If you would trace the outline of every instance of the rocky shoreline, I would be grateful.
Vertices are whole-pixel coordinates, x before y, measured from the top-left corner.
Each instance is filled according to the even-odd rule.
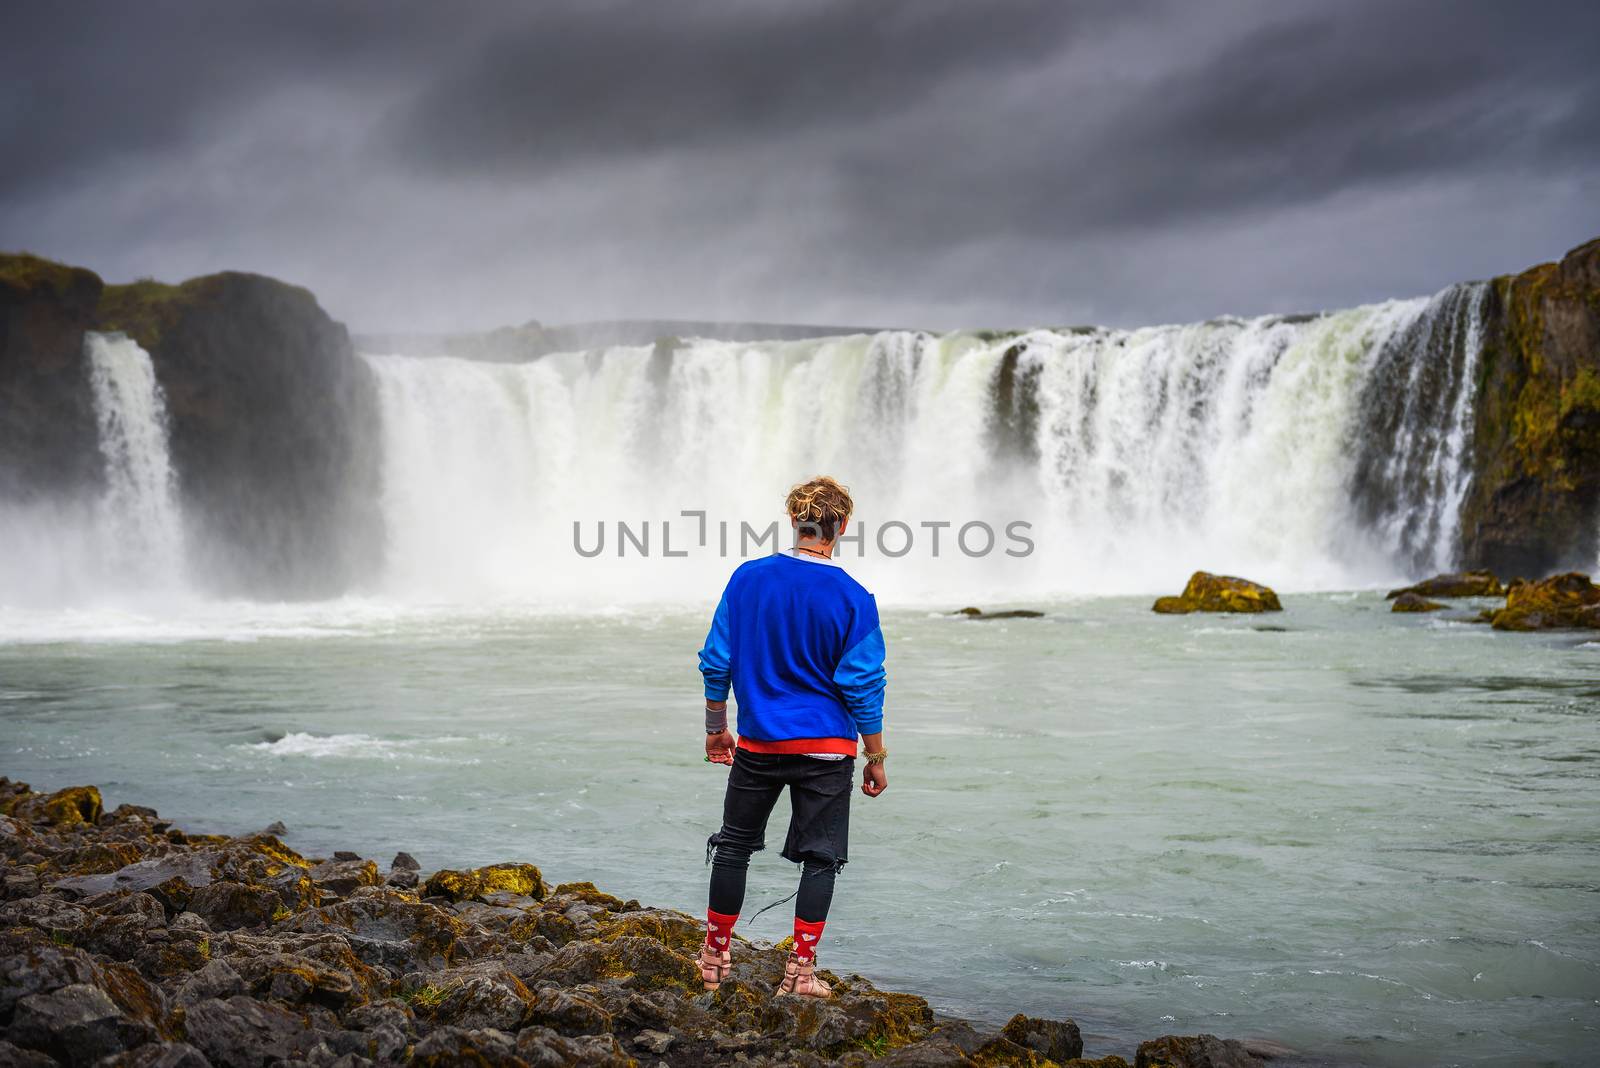
[[[586,881],[549,886],[532,863],[422,873],[415,859],[400,853],[386,869],[353,853],[307,859],[283,843],[281,826],[239,837],[187,834],[148,808],[125,804],[107,812],[95,786],[42,793],[0,777],[0,1068],[57,1064],[188,1068],[304,1062],[315,1065],[517,1066],[888,1065],[903,1068],[979,1065],[1127,1068],[1120,1055],[1086,1061],[1077,1024],[1016,1015],[999,1031],[936,1016],[920,996],[879,990],[861,975],[833,976],[837,993],[829,1002],[773,995],[787,947],[739,941],[732,976],[714,993],[703,992],[692,958],[704,935],[699,919],[610,896]],[[1251,1068],[1287,1051],[1204,1036],[1165,1036],[1138,1046],[1136,1068]]]

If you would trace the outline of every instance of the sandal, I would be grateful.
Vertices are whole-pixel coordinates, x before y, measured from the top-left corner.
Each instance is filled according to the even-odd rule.
[[[829,998],[833,992],[830,984],[815,975],[815,958],[803,960],[791,952],[785,965],[784,977],[777,989],[776,995],[786,994],[817,998]]]
[[[722,981],[726,979],[731,969],[731,955],[728,949],[717,951],[708,943],[704,943],[699,954],[698,962],[705,991],[714,991],[718,989]]]

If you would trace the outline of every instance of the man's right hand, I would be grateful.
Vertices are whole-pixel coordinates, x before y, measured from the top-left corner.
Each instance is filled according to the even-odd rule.
[[[733,753],[735,745],[735,739],[731,732],[726,729],[718,733],[706,735],[705,743],[707,758],[714,763],[728,765],[733,765]]]
[[[864,767],[862,790],[868,797],[875,797],[882,793],[887,787],[888,783],[886,771],[882,763],[868,763]]]

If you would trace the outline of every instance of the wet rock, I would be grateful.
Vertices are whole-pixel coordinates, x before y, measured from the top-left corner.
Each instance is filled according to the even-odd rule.
[[[225,960],[211,960],[192,975],[179,990],[174,1001],[178,1006],[187,1007],[209,999],[226,999],[245,992],[246,984],[235,968]]]
[[[1252,1055],[1242,1042],[1234,1040],[1224,1040],[1208,1033],[1196,1036],[1166,1036],[1139,1044],[1136,1055],[1135,1068],[1261,1068],[1266,1062]]]
[[[96,1064],[95,1068],[211,1068],[210,1061],[195,1047],[183,1042],[152,1042],[129,1051],[106,1058]]]
[[[1549,629],[1600,628],[1600,590],[1585,573],[1569,572],[1518,586],[1509,591],[1505,607],[1494,613],[1491,620],[1495,630],[1530,631]]]
[[[288,829],[284,823],[280,821],[274,821],[266,826],[260,833],[274,837],[281,838],[288,834]]]
[[[347,897],[361,886],[376,886],[382,882],[375,862],[365,861],[353,854],[336,854],[334,858],[312,867],[307,875],[319,889],[339,898]]]
[[[22,1048],[0,1038],[0,1068],[57,1068],[57,1063],[55,1059],[40,1051]]]
[[[290,1059],[292,1053],[315,1044],[301,1017],[286,1009],[242,996],[225,999],[211,999],[197,1003],[186,1010],[184,1023],[189,1041],[215,1064],[252,1068]]]
[[[409,871],[416,872],[420,870],[420,864],[413,856],[406,852],[402,851],[396,854],[390,865],[391,871]]]
[[[394,870],[388,875],[385,881],[386,885],[402,889],[413,889],[417,887],[420,880],[417,872],[408,870]]]
[[[565,1035],[601,1034],[611,1032],[613,1024],[612,1014],[588,997],[556,988],[543,988],[534,993],[533,999],[524,1021],[548,1027]]]
[[[1184,614],[1200,612],[1255,613],[1282,610],[1278,597],[1270,588],[1243,578],[1216,575],[1197,570],[1191,577],[1181,596],[1159,598],[1152,607],[1155,612],[1165,614]]]
[[[893,1051],[880,1062],[888,1068],[968,1068],[976,1063],[962,1049],[946,1038],[934,1036]]]
[[[530,1025],[517,1035],[516,1054],[531,1068],[566,1068],[571,1065],[582,1065],[594,1068],[634,1068],[636,1062],[627,1055],[614,1037],[607,1035],[572,1037],[563,1036],[548,1028]]]
[[[502,1031],[490,1029],[467,1029],[448,1025],[438,1030],[416,1045],[411,1064],[417,1068],[522,1068],[527,1062],[517,1055],[517,1041]]]
[[[475,974],[460,975],[447,973],[436,980],[437,988],[444,991],[444,996],[431,1011],[436,1021],[467,1030],[488,1028],[514,1032],[523,1022],[535,1005],[534,996],[519,979],[502,968],[493,967]]]
[[[114,872],[59,879],[52,884],[55,888],[86,897],[112,891],[154,891],[174,883],[181,883],[187,900],[194,888],[208,885],[213,879],[212,868],[221,858],[221,854],[203,851],[147,859],[130,864]]]
[[[0,1019],[10,1019],[14,1014],[18,1000],[31,994],[52,992],[68,985],[96,983],[100,975],[89,954],[75,948],[55,946],[47,935],[23,929],[0,934]]]
[[[1042,618],[1046,613],[1037,610],[1017,609],[988,612],[976,607],[968,606],[949,614],[962,616],[973,619],[992,620],[999,620],[1025,618]]]
[[[1059,1021],[1029,1017],[1019,1013],[1012,1017],[1001,1031],[1006,1038],[1047,1058],[1058,1062],[1082,1057],[1083,1045],[1079,1028],[1073,1020]]]
[[[434,873],[426,882],[422,891],[422,897],[441,897],[453,902],[479,898],[493,892],[505,892],[542,900],[548,892],[539,870],[535,865],[507,863],[463,871],[444,869]]]
[[[1397,613],[1425,613],[1445,609],[1446,605],[1430,600],[1416,592],[1403,592],[1396,597],[1390,611]]]
[[[412,1033],[415,1025],[414,1015],[409,1007],[398,998],[386,998],[349,1009],[343,1016],[344,1026],[357,1030],[370,1030],[382,1027],[390,1027],[404,1034]]]
[[[70,1064],[86,1064],[140,1044],[156,1036],[148,1025],[129,1019],[105,991],[86,984],[71,984],[49,994],[30,994],[17,1002],[8,1035],[17,1045],[42,1051]]]
[[[675,1042],[674,1036],[664,1032],[653,1030],[645,1030],[636,1035],[633,1039],[633,1045],[650,1053],[658,1055],[665,1054]]]
[[[1386,598],[1394,599],[1407,594],[1415,594],[1422,598],[1435,597],[1457,598],[1462,597],[1494,597],[1504,595],[1506,591],[1496,576],[1488,570],[1475,570],[1465,572],[1439,574],[1409,586],[1389,591]]]
[[[276,892],[267,888],[229,881],[220,881],[208,885],[195,892],[189,904],[189,910],[200,916],[216,930],[228,930],[258,926],[270,923],[282,904]]]
[[[286,932],[333,933],[343,936],[356,956],[366,964],[409,970],[417,968],[445,968],[453,959],[458,941],[469,933],[466,925],[445,911],[391,889],[367,888],[336,904],[302,912],[280,925]]]

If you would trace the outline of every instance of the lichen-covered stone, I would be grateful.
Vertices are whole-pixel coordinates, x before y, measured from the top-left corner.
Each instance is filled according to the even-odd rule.
[[[1197,571],[1192,575],[1181,596],[1159,598],[1152,607],[1155,612],[1165,614],[1185,614],[1196,612],[1259,613],[1270,611],[1280,611],[1282,607],[1275,592],[1267,587],[1246,579]]]
[[[98,788],[91,786],[67,788],[48,795],[28,797],[16,804],[10,813],[20,819],[65,827],[80,824],[96,824],[102,813],[102,800]]]
[[[421,897],[442,897],[454,902],[482,897],[489,893],[504,892],[541,900],[546,896],[547,888],[537,867],[531,864],[519,863],[507,863],[463,871],[444,869],[436,872],[425,881]]]
[[[1506,606],[1492,615],[1491,620],[1495,630],[1528,631],[1549,629],[1600,628],[1600,586],[1596,586],[1587,575],[1572,571],[1536,582],[1522,583],[1508,593]]]
[[[218,881],[197,890],[189,903],[189,909],[204,919],[215,929],[222,930],[259,926],[270,922],[281,906],[280,898],[273,890],[260,886],[230,881]]]

